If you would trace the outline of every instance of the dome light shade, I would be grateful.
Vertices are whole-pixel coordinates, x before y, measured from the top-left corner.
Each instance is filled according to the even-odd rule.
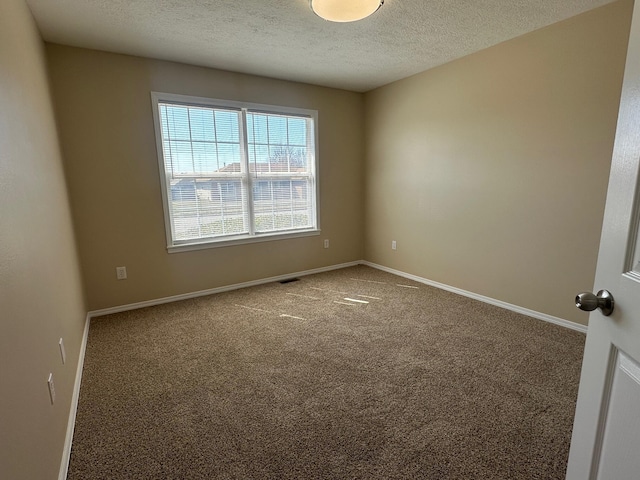
[[[311,9],[320,17],[326,20],[334,22],[351,22],[363,19],[376,12],[383,4],[385,0],[310,0]]]

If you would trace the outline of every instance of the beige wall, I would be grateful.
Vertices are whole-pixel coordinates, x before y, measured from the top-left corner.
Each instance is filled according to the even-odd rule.
[[[43,46],[29,11],[23,0],[1,0],[0,6],[0,334],[0,478],[15,480],[51,479],[58,478],[86,312],[82,296],[82,290],[59,148],[47,81]],[[50,371],[54,376],[57,395],[55,404],[51,406],[46,382]],[[58,345],[59,337],[65,338],[68,362],[62,366]]]
[[[89,307],[93,310],[195,291],[361,259],[363,244],[363,167],[362,95],[349,92],[153,60],[48,44],[47,52],[58,121]],[[150,91],[156,91],[319,110],[320,196],[320,218],[322,233],[318,236],[179,253],[167,253],[150,95]],[[129,280],[116,281],[115,266],[127,266]],[[330,249],[323,249],[322,241],[330,238]]]
[[[584,324],[588,316],[576,310],[573,301],[576,292],[592,289],[633,2],[625,0],[598,9],[368,93],[365,98],[366,165],[365,196],[365,257],[370,261],[499,300]],[[398,250],[391,251],[391,240],[398,241]]]

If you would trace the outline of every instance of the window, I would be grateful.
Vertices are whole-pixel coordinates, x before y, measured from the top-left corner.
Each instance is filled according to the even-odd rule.
[[[168,247],[170,251],[242,243],[294,236],[318,234],[316,129],[317,111],[306,110],[215,100],[152,92],[152,99],[163,196]]]

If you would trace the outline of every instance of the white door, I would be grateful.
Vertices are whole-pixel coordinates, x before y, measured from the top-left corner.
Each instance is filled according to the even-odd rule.
[[[640,204],[640,0],[635,4],[620,107],[595,284],[595,290],[607,289],[615,299],[613,314],[604,317],[601,310],[595,310],[590,315],[567,473],[567,480],[640,480]]]

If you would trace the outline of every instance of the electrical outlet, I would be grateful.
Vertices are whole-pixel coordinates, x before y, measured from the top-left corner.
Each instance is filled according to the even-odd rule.
[[[324,242],[324,247],[325,249],[329,248],[329,239],[325,239]]]
[[[116,267],[116,271],[117,277],[118,280],[122,280],[127,279],[127,273],[125,265],[120,267]]]
[[[47,382],[49,391],[50,399],[52,405],[54,404],[56,395],[54,383],[53,379],[53,375],[54,374],[50,373]]]
[[[59,341],[59,346],[62,362],[63,366],[66,362],[66,354],[64,345],[63,340],[63,338],[60,338]]]
[[[392,251],[393,250],[397,250],[397,244],[395,240],[393,240],[391,244]]]

